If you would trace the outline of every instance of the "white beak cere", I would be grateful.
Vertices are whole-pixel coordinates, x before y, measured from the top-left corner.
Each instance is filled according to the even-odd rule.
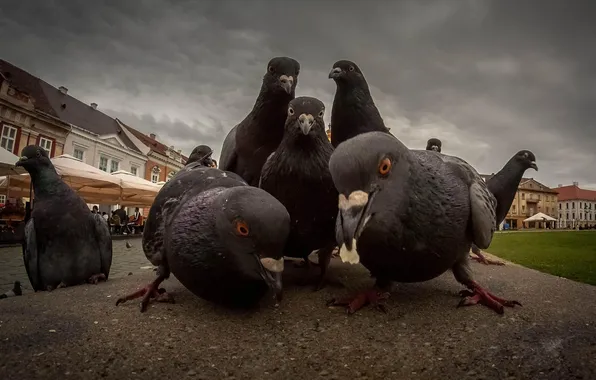
[[[278,273],[283,271],[284,269],[284,261],[283,257],[280,259],[276,260],[272,258],[267,257],[265,258],[261,258],[260,260],[264,268],[271,272]]]
[[[365,191],[357,190],[350,194],[348,198],[347,198],[342,194],[339,195],[339,208],[342,210],[347,210],[352,207],[359,206],[364,207],[368,202],[368,195]]]

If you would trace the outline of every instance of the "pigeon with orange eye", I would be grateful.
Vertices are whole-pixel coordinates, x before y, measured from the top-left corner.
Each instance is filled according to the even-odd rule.
[[[158,278],[143,289],[119,299],[117,304],[142,296],[141,311],[146,310],[149,301],[173,302],[172,296],[158,287],[172,272],[184,286],[196,295],[211,302],[232,307],[253,307],[273,288],[278,303],[282,295],[283,250],[290,230],[290,219],[287,210],[279,201],[262,189],[251,187],[236,174],[202,166],[194,166],[177,174],[175,178],[165,184],[157,196],[149,213],[143,236],[143,248],[149,261],[158,267]]]

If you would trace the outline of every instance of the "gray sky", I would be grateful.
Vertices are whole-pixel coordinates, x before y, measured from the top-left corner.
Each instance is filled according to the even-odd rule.
[[[443,141],[443,152],[463,157],[482,173],[497,172],[516,151],[527,148],[536,154],[540,172],[530,170],[525,173],[550,186],[580,181],[580,186],[596,186],[596,126],[590,109],[596,99],[596,49],[594,45],[596,2],[543,0],[413,1],[273,1],[176,1],[172,0],[98,1],[47,0],[41,1],[4,1],[0,2],[1,57],[35,74],[55,86],[65,85],[71,94],[87,103],[96,102],[100,109],[147,133],[154,132],[164,141],[187,153],[197,144],[210,144],[218,157],[225,134],[251,110],[269,59],[283,54],[294,58],[302,65],[296,94],[318,97],[328,106],[325,118],[329,121],[335,85],[327,76],[333,63],[340,59],[352,59],[362,69],[386,124],[408,147],[424,149],[427,138],[436,137]]]

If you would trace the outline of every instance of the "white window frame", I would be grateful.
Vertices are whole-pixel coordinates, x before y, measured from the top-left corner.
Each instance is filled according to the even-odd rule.
[[[166,179],[166,182],[170,180],[175,176],[176,172],[174,171],[170,171]]]
[[[110,159],[110,173],[112,173],[118,171],[120,168],[120,162],[118,160]],[[114,163],[116,167],[114,171]]]
[[[135,166],[131,166],[131,171],[130,169],[131,174],[135,175],[133,176],[138,176],[138,167]],[[133,171],[134,169],[134,173]]]
[[[119,170],[120,168],[120,160],[114,159],[102,154],[99,158],[98,168],[103,171],[107,173],[112,173]],[[112,171],[112,166],[115,162],[117,166],[117,170]],[[105,169],[103,168],[102,167],[102,159],[106,161]]]
[[[151,175],[151,181],[152,183],[156,183],[159,182],[159,173],[152,172]]]
[[[78,159],[84,162],[85,154],[85,150],[80,148],[76,148],[76,146],[73,151],[73,156]],[[81,156],[80,158],[76,156],[76,152],[78,151],[81,152]]]
[[[48,156],[52,155],[51,154],[53,143],[54,142],[50,139],[42,136],[40,136],[39,141],[39,146],[47,152]],[[47,146],[44,145],[48,145],[49,143],[49,149],[45,147]]]
[[[103,171],[106,172],[108,171],[109,165],[109,158],[108,158],[104,156],[100,156],[99,159],[98,168]],[[102,168],[102,160],[105,160],[105,168]]]
[[[17,128],[8,124],[3,124],[1,133],[0,138],[0,147],[1,145],[1,140],[6,139],[6,144],[7,146],[8,142],[12,141],[12,146],[10,150],[7,147],[3,146],[1,147],[13,153],[16,143],[16,139],[18,132]],[[14,136],[10,138],[10,131],[14,129]],[[5,130],[7,130],[7,134],[5,136]]]
[[[0,202],[1,204],[5,204],[6,202],[6,195],[4,194],[0,194]]]

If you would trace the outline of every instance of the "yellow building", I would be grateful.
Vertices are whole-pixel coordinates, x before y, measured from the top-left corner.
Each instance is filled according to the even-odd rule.
[[[534,228],[544,228],[544,222],[537,222],[523,223],[524,220],[540,212],[557,219],[557,212],[558,192],[546,186],[532,178],[522,178],[514,199],[505,219],[505,223],[509,224],[511,229]],[[493,175],[481,175],[486,181]],[[555,222],[551,222],[545,227],[555,227]]]

